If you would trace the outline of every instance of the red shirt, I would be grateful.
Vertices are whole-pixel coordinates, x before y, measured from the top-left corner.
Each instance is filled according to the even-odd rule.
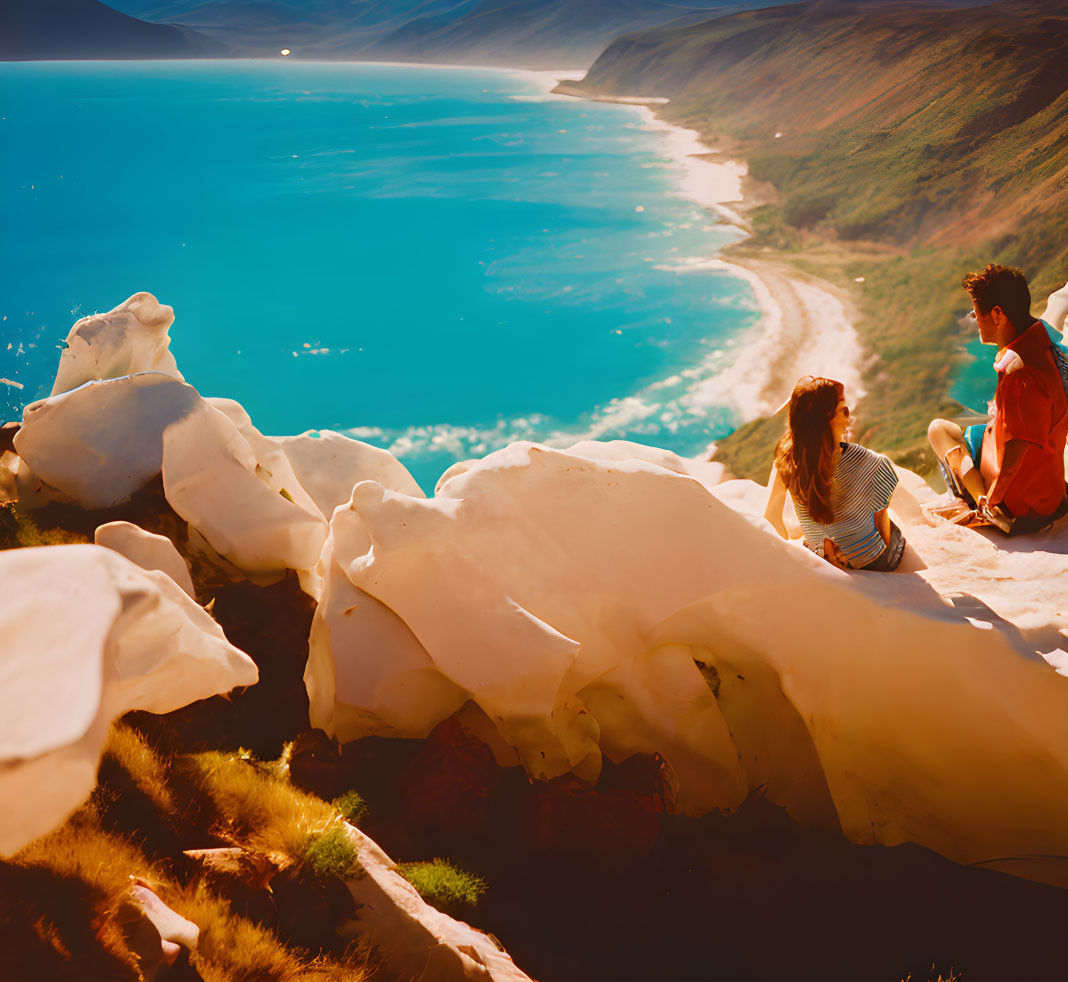
[[[1052,515],[1065,497],[1064,451],[1068,429],[1068,401],[1044,325],[1037,321],[997,354],[995,365],[997,376],[994,417],[984,434],[982,473],[988,484],[1001,469],[1006,444],[1011,440],[1019,440],[1028,444],[1020,465],[1001,501],[1015,517],[1031,514]]]

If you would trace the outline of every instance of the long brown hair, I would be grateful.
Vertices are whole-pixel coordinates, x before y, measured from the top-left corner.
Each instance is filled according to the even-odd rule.
[[[830,379],[807,376],[799,380],[792,394],[789,406],[789,427],[775,449],[774,464],[793,498],[804,504],[813,520],[829,525],[834,519],[831,497],[831,484],[834,475],[835,445],[831,423],[844,393],[843,384]]]

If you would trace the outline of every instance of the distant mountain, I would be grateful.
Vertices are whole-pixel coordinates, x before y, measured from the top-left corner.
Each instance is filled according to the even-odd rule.
[[[143,22],[94,0],[0,0],[0,60],[149,59],[219,57],[231,54],[227,46],[185,27]]]
[[[611,40],[620,35],[667,23],[694,23],[717,13],[754,7],[770,0],[543,0],[277,0],[114,0],[114,6],[139,17],[191,27],[250,56],[275,55],[281,46],[292,48],[296,57],[466,63],[523,67],[580,67],[590,64]]]
[[[536,67],[587,66],[613,37],[667,22],[685,23],[709,18],[709,7],[721,5],[695,3],[687,6],[654,0],[499,0],[485,0],[459,17],[444,15],[419,17],[382,38],[375,47],[398,58],[488,64],[528,64]]]
[[[578,95],[642,92],[669,97],[668,117],[737,142],[756,176],[771,180],[785,197],[786,219],[797,227],[821,227],[845,239],[878,239],[899,244],[966,244],[1014,233],[1024,219],[1047,240],[1029,250],[1036,266],[1059,254],[1068,266],[1068,223],[1049,227],[1050,214],[1068,215],[1068,0],[1020,0],[965,9],[944,4],[876,3],[818,0],[792,6],[749,11],[691,26],[653,30],[616,39],[596,61],[583,81],[560,87]]]

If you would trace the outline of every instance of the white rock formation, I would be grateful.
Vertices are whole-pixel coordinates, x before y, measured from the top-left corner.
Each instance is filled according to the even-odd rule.
[[[166,574],[187,594],[195,600],[196,596],[188,565],[168,537],[149,532],[127,521],[116,521],[99,526],[95,531],[94,538],[95,544],[114,550],[145,570],[157,570]]]
[[[173,964],[183,947],[190,951],[195,951],[199,938],[199,927],[163,903],[144,880],[137,878],[131,886],[128,897],[121,902],[116,914],[127,944],[137,957],[139,972],[145,982],[151,982],[162,974],[166,976],[168,966]]]
[[[9,855],[33,839],[62,823],[94,788],[98,761],[108,728],[114,719],[133,708],[163,714],[205,697],[257,682],[258,671],[249,657],[227,642],[218,624],[162,572],[147,572],[112,550],[91,544],[10,550],[0,554],[0,717],[0,855]]]
[[[88,381],[116,378],[146,372],[160,372],[181,381],[182,376],[169,349],[169,329],[174,319],[173,308],[159,304],[153,294],[142,292],[134,295],[108,313],[89,316],[76,322],[68,334],[51,394],[55,395],[75,388]]]
[[[432,728],[462,706],[468,697],[466,691],[443,675],[403,620],[368,593],[354,585],[344,568],[370,551],[371,541],[357,512],[351,507],[336,509],[318,567],[324,586],[313,620],[308,664],[305,675],[312,723],[346,742],[372,734],[401,737],[426,737]],[[333,651],[344,652],[344,657],[333,658]]]
[[[368,479],[392,490],[423,499],[425,494],[401,462],[389,452],[329,430],[307,432],[297,436],[272,438],[285,454],[297,477],[328,522],[335,508],[347,502],[356,484]]]
[[[121,503],[160,472],[162,460],[162,434],[171,424],[191,413],[202,401],[195,389],[167,375],[153,372],[85,384],[75,389],[28,405],[24,410],[22,427],[14,439],[15,450],[38,477],[91,510]]]
[[[0,503],[16,500],[18,496],[17,483],[17,477],[19,466],[19,457],[11,451],[6,451],[0,455]]]
[[[259,433],[240,404],[228,399],[204,399],[182,380],[170,351],[168,331],[174,312],[143,292],[109,313],[80,320],[71,331],[51,397],[28,406],[14,444],[19,456],[17,472],[5,466],[0,491],[30,508],[56,500],[70,501],[92,510],[119,504],[162,472],[168,502],[216,552],[247,572],[273,574],[288,568],[300,570],[307,590],[317,597],[321,584],[311,571],[317,564],[333,509],[347,501],[355,484],[368,478],[409,495],[424,495],[405,468],[390,453],[330,432],[272,439]]]
[[[168,428],[163,436],[162,468],[165,497],[176,512],[198,530],[215,550],[243,570],[309,569],[316,564],[328,531],[325,520],[293,474],[285,455],[270,448],[265,467],[246,436],[225,413],[201,399],[195,410]]]
[[[358,921],[351,926],[353,935],[371,946],[381,961],[384,975],[398,979],[418,979],[434,982],[529,982],[529,977],[486,935],[428,905],[409,882],[396,871],[396,866],[375,842],[352,826],[346,826],[346,832],[356,849],[362,873],[346,882],[359,910]]]
[[[974,604],[951,604],[917,572],[892,575],[837,571],[797,545],[780,540],[760,517],[763,492],[750,482],[702,483],[682,467],[583,446],[570,453],[519,443],[450,473],[433,500],[421,500],[363,482],[333,520],[323,602],[316,616],[307,676],[314,722],[339,731],[420,735],[467,697],[482,707],[534,776],[551,776],[570,769],[594,777],[601,752],[617,760],[637,751],[663,753],[678,773],[681,806],[690,813],[732,807],[758,786],[804,823],[840,827],[857,842],[919,842],[963,863],[1027,856],[1027,875],[1068,882],[1054,856],[1068,855],[1068,684],[1036,652],[1066,628],[1048,618],[1019,630],[1005,617],[1027,618],[1024,591],[997,599],[996,574],[977,573],[989,590],[991,611],[977,617]],[[981,555],[987,544],[973,533],[929,527],[915,498],[902,493],[896,518],[923,555],[925,528],[953,538],[971,535],[971,555]],[[1048,593],[1067,581],[1065,559],[1052,551],[1040,562]],[[1024,564],[1001,550],[1017,576]]]

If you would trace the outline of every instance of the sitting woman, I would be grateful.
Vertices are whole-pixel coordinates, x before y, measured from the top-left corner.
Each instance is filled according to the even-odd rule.
[[[766,518],[785,539],[789,537],[782,517],[787,491],[791,496],[804,536],[806,546],[832,563],[847,568],[892,572],[901,562],[905,541],[898,527],[890,521],[886,508],[899,478],[887,458],[856,444],[842,442],[850,423],[850,411],[845,401],[843,384],[832,380],[807,376],[797,382],[789,404],[789,428],[776,447]]]

